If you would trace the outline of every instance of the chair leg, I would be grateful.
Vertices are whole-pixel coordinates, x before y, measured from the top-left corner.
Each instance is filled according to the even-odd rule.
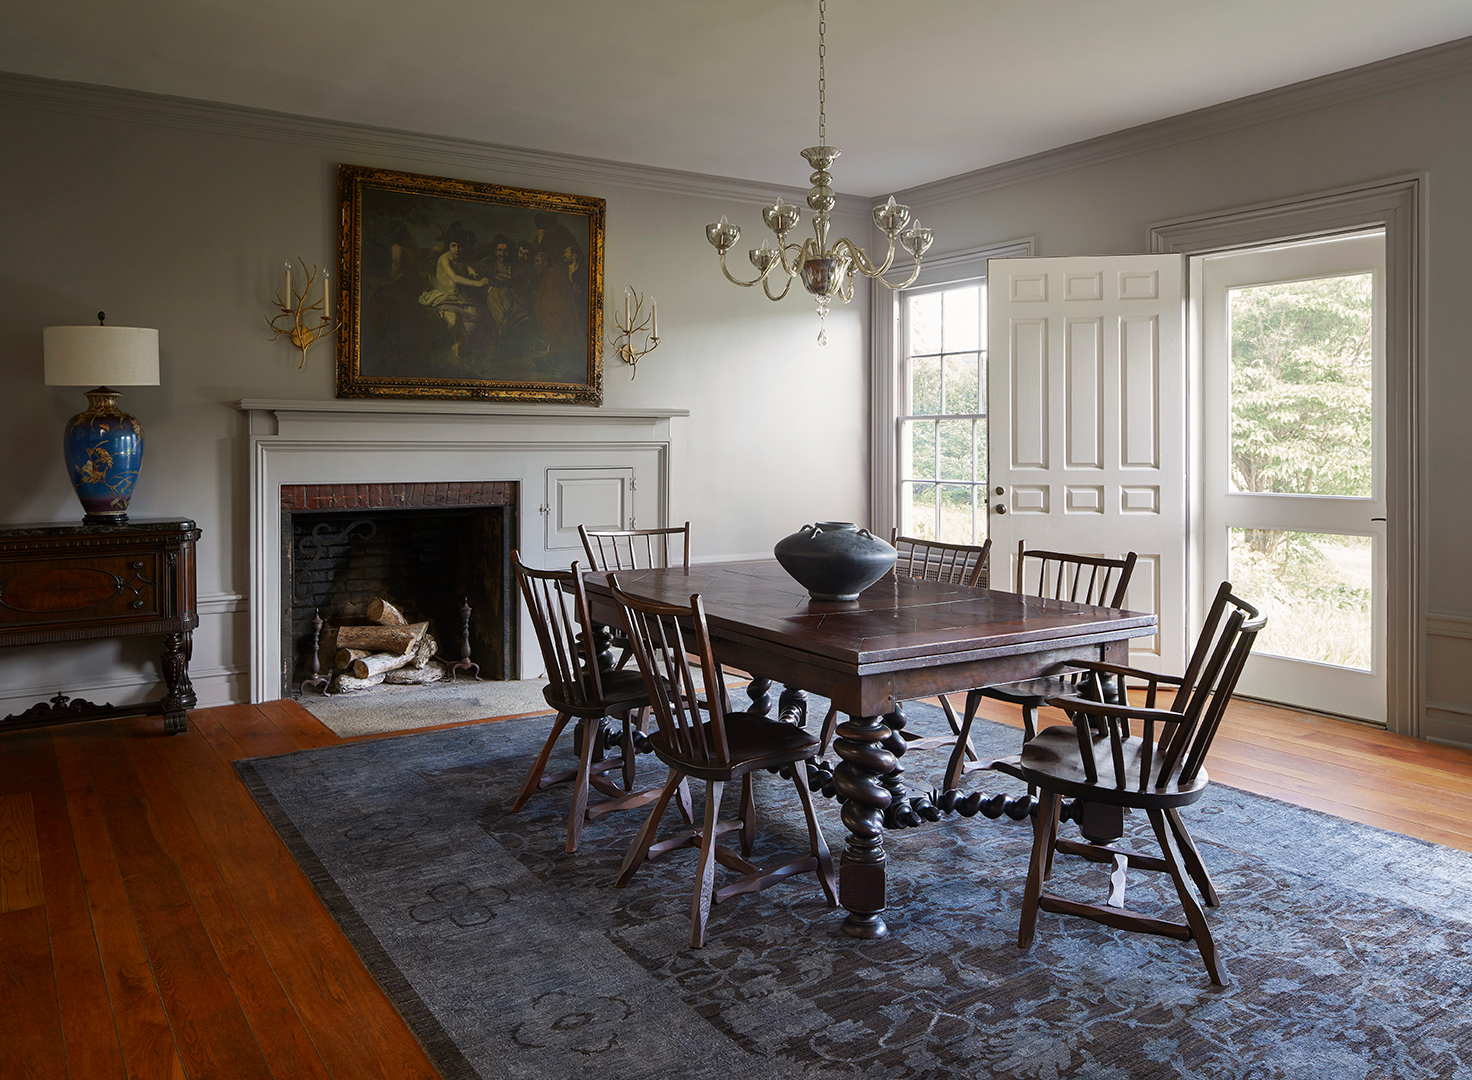
[[[633,737],[634,724],[632,720],[633,714],[631,710],[622,714],[622,734],[621,753],[623,758],[622,767],[622,774],[624,791],[632,792],[635,777],[637,753],[634,746]]]
[[[832,858],[814,811],[812,796],[802,772],[797,771],[793,778],[804,813],[810,840],[810,852],[817,860],[817,875],[830,908],[838,907],[837,885]]]
[[[1039,799],[1038,811],[1034,823],[1035,834],[1025,886],[1018,940],[1019,949],[1029,949],[1033,941],[1044,878],[1044,868],[1056,834],[1061,801],[1056,792],[1044,790]]]
[[[1220,907],[1220,898],[1201,859],[1199,851],[1185,828],[1178,809],[1170,808],[1165,810],[1166,819],[1176,840],[1185,868],[1197,885],[1203,898],[1209,907]]]
[[[944,783],[944,789],[959,789],[965,770],[966,751],[970,746],[969,734],[982,698],[980,690],[973,690],[968,692],[960,725],[957,731],[957,742],[948,761]]]
[[[684,775],[671,768],[668,779],[641,828],[634,838],[627,852],[619,874],[614,883],[617,888],[625,887],[634,874],[646,859],[657,834],[660,823],[672,796],[679,790],[688,801],[688,790]]]
[[[595,758],[595,750],[600,747],[602,742],[599,732],[600,719],[584,719],[577,722],[582,732],[581,749],[578,774],[574,782],[567,832],[566,852],[573,854],[576,850],[586,816],[592,764]]]
[[[694,824],[693,800],[687,783],[682,780],[675,793],[677,805],[683,820],[687,824]]]
[[[835,734],[839,715],[837,706],[831,704],[821,727],[818,752],[816,756],[821,756],[827,753]]]
[[[1030,741],[1037,736],[1038,705],[1029,702],[1022,705],[1022,713],[1024,728],[1024,742]]]
[[[536,792],[554,746],[571,717],[566,713],[558,713],[551,732],[529,771],[518,795],[512,805],[512,812],[520,812],[525,806],[531,795]]]
[[[1221,986],[1227,984],[1229,976],[1213,938],[1201,907],[1187,882],[1183,868],[1173,849],[1163,811],[1150,808],[1148,814],[1169,873],[1176,886],[1178,897],[1212,983]]]
[[[969,738],[962,739],[960,723],[947,695],[940,695],[939,699],[951,730],[957,737],[958,743],[964,743],[966,761],[978,761],[978,756]]]
[[[691,912],[692,925],[690,942],[692,948],[703,948],[711,904],[715,871],[715,854],[720,801],[725,785],[723,781],[707,781],[705,814],[696,872],[695,888]]]
[[[757,814],[755,805],[752,773],[746,773],[742,778],[739,817],[742,824],[740,844],[743,857],[750,857],[757,832]]]

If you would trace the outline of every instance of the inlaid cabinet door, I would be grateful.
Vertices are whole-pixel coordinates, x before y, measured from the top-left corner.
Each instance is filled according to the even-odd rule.
[[[1016,545],[1114,557],[1133,549],[1139,557],[1125,606],[1158,615],[1160,634],[1132,642],[1132,663],[1178,671],[1184,662],[1186,635],[1187,490],[1184,259],[1179,255],[990,259],[988,274],[989,531],[993,541],[992,582],[1000,589],[1015,581]]]

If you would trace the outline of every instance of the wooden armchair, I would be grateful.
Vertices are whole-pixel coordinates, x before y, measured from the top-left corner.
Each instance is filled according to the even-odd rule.
[[[1131,551],[1120,559],[1027,549],[1025,541],[1019,543],[1016,573],[1016,593],[1097,606],[1122,607],[1138,555]],[[1047,699],[1072,692],[1077,675],[1065,673],[1038,679],[975,689],[968,693],[959,733],[968,737],[980,701],[986,697],[1021,705],[1025,742],[1036,736],[1038,710]],[[958,788],[964,773],[987,766],[963,755],[964,742],[958,744],[947,765],[944,788]]]
[[[797,873],[816,872],[830,907],[837,907],[836,881],[832,859],[816,818],[804,768],[791,770],[809,833],[809,854],[763,869],[748,862],[758,829],[752,777],[756,771],[800,763],[818,753],[818,741],[800,727],[754,713],[733,712],[713,652],[699,595],[686,606],[655,603],[621,591],[613,574],[608,579],[653,708],[657,729],[649,738],[656,756],[670,768],[668,780],[628,852],[615,884],[623,888],[645,860],[685,846],[699,846],[691,917],[691,947],[703,947],[711,904],[742,894],[760,891]],[[703,822],[659,841],[656,837],[670,798],[683,788],[688,777],[707,782]],[[718,811],[726,783],[742,781],[738,817],[723,822]],[[736,880],[715,888],[716,862],[740,875]],[[702,698],[688,657],[696,656],[708,695]],[[740,854],[718,841],[729,832],[739,832]]]
[[[533,794],[555,784],[572,781],[572,798],[568,821],[566,851],[575,852],[584,822],[623,809],[648,804],[659,790],[632,791],[635,774],[634,713],[642,714],[650,705],[643,679],[633,672],[601,672],[588,646],[593,640],[587,597],[577,562],[567,571],[544,571],[527,568],[513,551],[512,558],[520,588],[537,635],[549,681],[543,696],[557,714],[551,732],[531,767],[511,809],[520,812]],[[579,757],[578,767],[546,775],[547,762],[562,731],[575,718],[574,745]],[[610,758],[602,722],[605,717],[619,717],[623,725],[619,756]],[[590,788],[610,797],[608,801],[588,806]],[[604,775],[614,769],[622,769],[623,790]]]
[[[1219,907],[1220,899],[1178,810],[1200,799],[1210,780],[1203,765],[1255,638],[1267,621],[1253,606],[1232,594],[1230,583],[1221,584],[1184,675],[1179,679],[1106,663],[1080,663],[1087,674],[1080,686],[1096,699],[1105,685],[1114,683],[1116,704],[1077,695],[1050,698],[1047,703],[1065,710],[1074,727],[1050,727],[1025,744],[1019,757],[991,763],[993,767],[1024,780],[1041,791],[1018,939],[1021,949],[1031,947],[1039,910],[1083,917],[1112,927],[1196,941],[1213,984],[1224,985],[1228,974],[1186,876],[1192,880],[1208,906]],[[1114,866],[1107,904],[1080,903],[1043,892],[1043,883],[1051,878],[1055,851]],[[1124,909],[1125,874],[1129,867],[1169,873],[1185,915],[1185,923],[1168,922]],[[1162,854],[1158,858],[1110,846],[1123,835],[1123,811],[1129,807],[1146,811]],[[1072,797],[1087,844],[1058,838],[1062,797]],[[1130,703],[1124,684],[1128,678],[1144,682],[1143,704]],[[1169,707],[1156,705],[1161,686],[1178,688]]]

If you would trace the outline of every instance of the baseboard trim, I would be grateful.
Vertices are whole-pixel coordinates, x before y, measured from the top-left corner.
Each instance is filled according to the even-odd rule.
[[[47,684],[7,689],[0,693],[0,714],[14,714],[60,693],[72,698],[82,698],[99,704],[130,705],[152,700],[162,694],[163,685],[160,678],[138,674],[113,679],[82,682],[67,685]],[[191,668],[189,674],[201,707],[239,703],[246,700],[245,684],[249,673],[248,667],[240,665]]]

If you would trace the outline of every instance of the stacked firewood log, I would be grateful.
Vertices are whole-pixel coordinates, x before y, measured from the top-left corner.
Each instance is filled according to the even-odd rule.
[[[368,604],[367,615],[373,622],[368,625],[345,625],[337,627],[336,638],[334,689],[337,693],[365,690],[386,682],[392,684],[429,684],[443,679],[446,671],[444,665],[435,659],[438,649],[436,639],[428,632],[428,622],[409,623],[401,610],[386,600],[377,597]]]

